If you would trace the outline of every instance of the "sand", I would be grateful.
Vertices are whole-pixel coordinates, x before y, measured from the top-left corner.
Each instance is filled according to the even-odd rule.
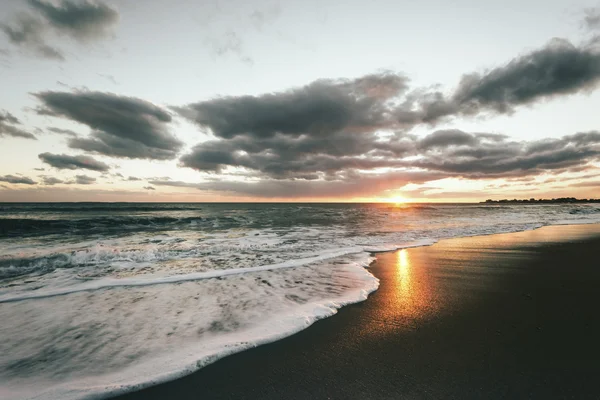
[[[528,232],[446,240],[432,246],[380,254],[370,269],[381,281],[380,288],[363,303],[345,307],[335,316],[318,322],[309,328],[288,338],[225,358],[187,377],[119,397],[123,399],[411,399],[568,399],[600,399],[600,225],[552,226]]]

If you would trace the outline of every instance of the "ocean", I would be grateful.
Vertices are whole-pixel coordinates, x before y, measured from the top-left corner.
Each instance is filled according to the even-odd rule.
[[[531,230],[547,225],[600,223],[600,204],[417,204],[241,204],[30,203],[0,205],[0,399],[61,399],[104,398],[186,375],[226,355],[286,337],[311,325],[315,321],[335,314],[341,306],[365,300],[380,282],[367,271],[375,253],[409,247],[430,245],[441,239]]]

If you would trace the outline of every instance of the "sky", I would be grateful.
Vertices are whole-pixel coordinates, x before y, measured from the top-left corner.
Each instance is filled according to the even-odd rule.
[[[144,1],[122,0],[0,0],[0,201],[431,201],[460,202],[507,198],[600,197],[600,4],[597,0],[484,2],[472,0],[437,1],[269,0]]]

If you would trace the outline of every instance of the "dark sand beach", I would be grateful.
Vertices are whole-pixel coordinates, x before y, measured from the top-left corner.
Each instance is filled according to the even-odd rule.
[[[119,397],[123,399],[380,399],[600,399],[600,225],[546,227],[535,231],[446,240],[435,245],[379,255],[370,270],[381,280],[380,288],[362,303],[342,308],[336,316],[321,321],[291,337],[222,359],[187,377]]]

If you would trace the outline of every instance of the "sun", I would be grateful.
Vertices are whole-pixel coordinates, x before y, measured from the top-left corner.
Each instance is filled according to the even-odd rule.
[[[397,204],[404,204],[410,201],[406,198],[401,196],[395,196],[388,199],[389,204],[390,203]]]

